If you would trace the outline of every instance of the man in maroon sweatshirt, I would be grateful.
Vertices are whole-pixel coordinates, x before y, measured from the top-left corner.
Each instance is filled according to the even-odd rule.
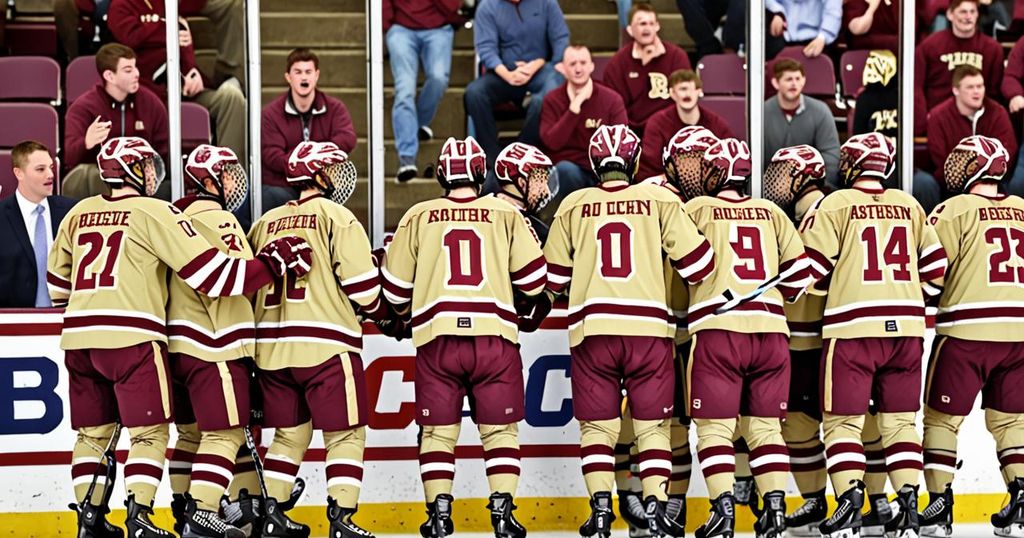
[[[900,10],[899,0],[848,0],[843,3],[843,26],[846,31],[848,47],[852,50],[862,49],[866,50],[881,49],[889,50],[898,55],[899,48]]]
[[[602,82],[619,94],[625,104],[631,128],[642,137],[649,118],[665,107],[670,97],[669,75],[680,69],[691,69],[687,53],[673,43],[661,40],[658,34],[660,27],[655,9],[648,3],[637,3],[632,6],[629,16],[629,24],[626,29],[633,42],[624,46],[614,55],[604,71]]]
[[[540,135],[547,154],[555,164],[559,183],[558,200],[581,188],[596,185],[597,179],[592,170],[589,158],[589,142],[594,132],[602,125],[627,124],[628,118],[622,98],[613,90],[596,82],[591,78],[594,68],[590,50],[584,45],[570,45],[564,52],[563,63],[566,82],[548,93],[544,98],[540,122]],[[558,207],[557,200],[548,205]]]
[[[961,65],[971,65],[980,70],[994,98],[999,99],[999,86],[1003,80],[1003,53],[1001,44],[978,31],[978,0],[951,0],[946,12],[951,28],[933,34],[918,45],[916,53],[915,76],[916,83],[915,98],[915,133],[923,135],[927,115],[950,96],[953,69]]]
[[[109,194],[110,189],[100,176],[96,159],[101,146],[108,138],[129,136],[144,138],[166,160],[168,155],[168,121],[165,105],[151,90],[140,86],[135,53],[128,47],[112,42],[100,48],[95,57],[97,70],[102,79],[94,88],[78,97],[69,107],[65,116],[64,165],[67,171],[62,184],[62,194],[72,198],[80,199],[99,194]],[[164,181],[156,196],[170,201],[170,182]]]
[[[699,125],[707,128],[720,139],[732,138],[733,134],[727,123],[722,117],[699,105],[699,100],[702,95],[702,81],[696,73],[689,69],[682,69],[672,73],[669,79],[670,93],[675,106],[667,106],[652,116],[648,121],[644,135],[638,179],[646,179],[663,173],[662,151],[674,135],[685,126]]]
[[[298,198],[298,192],[290,186],[286,178],[288,159],[294,148],[304,141],[333,142],[342,150],[350,154],[356,146],[357,136],[349,113],[343,102],[318,90],[317,85],[320,73],[318,56],[307,48],[300,48],[292,51],[287,58],[285,78],[290,88],[263,108],[261,129],[262,141],[262,202],[264,212]]]
[[[230,147],[239,158],[243,167],[247,166],[246,101],[238,79],[231,78],[214,89],[197,67],[192,35],[187,22],[183,17],[179,17],[178,28],[181,69],[182,85],[182,95],[185,100],[195,101],[208,110],[214,122],[217,145]],[[137,51],[141,84],[166,100],[166,82],[167,78],[166,59],[165,24],[163,18],[165,11],[165,0],[111,0],[108,15],[108,24],[115,39]],[[181,12],[185,13],[198,8],[203,0],[182,0],[179,5]]]

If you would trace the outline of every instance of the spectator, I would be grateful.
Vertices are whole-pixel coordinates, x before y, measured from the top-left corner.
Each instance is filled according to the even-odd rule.
[[[69,106],[65,118],[65,134],[64,141],[65,169],[70,171],[63,178],[62,191],[66,196],[78,199],[111,192],[99,174],[96,158],[101,146],[108,138],[130,136],[144,138],[165,160],[168,155],[168,120],[165,105],[151,90],[140,85],[135,53],[127,46],[111,43],[100,48],[95,57],[97,71],[102,79],[93,89],[80,96]],[[164,181],[156,196],[170,201],[170,182]]]
[[[696,60],[708,54],[717,54],[725,51],[738,52],[745,41],[746,2],[742,0],[676,0],[677,7],[682,17],[685,30],[696,43]],[[722,28],[722,41],[715,35],[724,15],[725,22]]]
[[[928,193],[928,203],[934,207],[941,199],[944,182],[942,165],[949,154],[963,138],[974,135],[983,135],[1000,140],[1012,158],[1018,151],[1016,139],[1007,111],[997,102],[986,96],[986,81],[981,70],[972,65],[963,65],[956,68],[952,78],[953,97],[940,104],[929,116],[927,126],[929,155],[935,166],[935,181]],[[1024,194],[1024,178],[1014,178],[1007,187],[1011,194]],[[925,202],[921,201],[926,210],[930,211]]]
[[[16,145],[11,152],[13,171],[18,183],[16,192],[0,202],[0,211],[6,215],[5,225],[0,228],[0,291],[0,308],[52,307],[47,288],[46,279],[47,256],[61,221],[73,206],[75,202],[69,198],[53,195],[54,175],[53,168],[54,162],[48,149],[38,142],[26,141]]]
[[[847,0],[843,6],[843,26],[848,31],[847,42],[849,49],[853,50],[876,49],[886,49],[898,55],[899,48],[900,12],[900,0]]]
[[[54,0],[53,9],[58,40],[68,61],[72,60],[80,55],[81,45],[86,42],[98,45],[110,41],[109,32],[105,22],[110,0]],[[92,28],[81,28],[83,16],[88,16]],[[92,53],[94,49],[90,48],[83,51],[87,54]],[[101,43],[95,44],[97,37]]]
[[[557,0],[488,0],[479,5],[475,13],[474,30],[476,52],[486,73],[469,84],[464,95],[465,109],[473,124],[476,138],[486,153],[490,166],[500,150],[496,123],[493,112],[493,106],[509,101],[520,102],[528,92],[532,95],[519,140],[532,145],[539,145],[538,129],[543,96],[563,82],[563,78],[555,69],[555,65],[560,63],[569,39],[569,31]]]
[[[946,11],[951,27],[933,34],[918,45],[916,52],[915,77],[916,83],[915,100],[916,124],[915,133],[923,135],[927,114],[949,98],[952,86],[952,73],[959,65],[970,65],[981,70],[985,80],[993,89],[991,97],[998,98],[998,86],[1003,79],[1003,66],[1004,56],[1001,44],[978,31],[978,0],[951,0]]]
[[[826,165],[826,181],[834,190],[840,187],[838,180],[839,140],[834,118],[828,106],[819,100],[803,95],[802,91],[806,81],[804,67],[797,61],[783,57],[774,63],[772,85],[778,93],[764,103],[764,119],[765,155],[774,155],[780,148],[807,144],[819,150],[823,157]]]
[[[461,0],[410,0],[402,1],[384,0],[384,28],[395,87],[395,96],[392,111],[392,122],[399,159],[397,181],[404,182],[416,177],[419,140],[429,140],[434,137],[430,125],[448,86],[451,66],[454,30],[453,25],[461,21],[458,12]],[[418,99],[416,93],[419,62],[421,58],[426,78]]]
[[[590,138],[600,125],[626,124],[628,119],[623,101],[615,91],[594,81],[591,76],[594,69],[591,53],[585,45],[572,45],[565,50],[564,64],[567,81],[545,97],[540,122],[540,131],[546,153],[554,163],[558,174],[560,199],[578,189],[595,185],[598,180],[593,173],[589,159]],[[557,207],[557,202],[549,205]]]
[[[285,76],[289,89],[266,106],[262,112],[262,202],[264,212],[296,199],[299,194],[288,183],[286,177],[288,156],[303,141],[332,142],[349,155],[356,146],[357,139],[350,115],[344,103],[319,91],[317,87],[319,76],[319,60],[316,54],[305,48],[292,50],[287,58]]]
[[[233,77],[212,90],[210,83],[198,69],[196,62],[192,35],[186,19],[180,17],[178,21],[182,84],[182,95],[186,100],[195,101],[208,110],[215,124],[215,135],[217,144],[231,148],[238,156],[243,167],[247,166],[248,159],[246,121],[246,100],[238,80]],[[166,56],[165,25],[162,18],[165,9],[164,0],[111,0],[108,16],[108,23],[115,39],[135,50],[138,55],[138,63],[142,84],[166,100]]]
[[[622,47],[612,58],[605,69],[602,81],[621,96],[625,104],[631,128],[641,137],[649,116],[664,108],[669,98],[669,75],[677,70],[690,68],[690,63],[685,51],[673,43],[664,41],[658,35],[660,27],[655,9],[649,3],[637,3],[631,8],[627,31],[633,40],[633,44]]]
[[[803,53],[806,57],[811,58],[821,55],[826,47],[834,43],[841,29],[842,15],[842,0],[765,0],[765,6],[768,13],[768,26],[765,38],[766,54],[767,59],[773,58],[787,45],[804,45]]]
[[[638,179],[644,179],[662,174],[663,170],[662,154],[665,146],[678,131],[686,126],[699,125],[707,128],[719,138],[730,138],[734,136],[725,120],[713,112],[699,105],[699,100],[701,96],[702,82],[698,75],[690,69],[684,69],[673,72],[669,80],[670,92],[674,106],[667,107],[651,117],[644,135]]]
[[[888,50],[875,50],[870,52],[863,74],[863,89],[857,97],[854,112],[852,134],[862,134],[870,132],[879,132],[890,138],[897,138],[898,132],[899,86],[895,83],[897,71],[897,60],[895,54]]]
[[[1024,110],[1024,36],[1014,46],[1010,54],[1001,85],[1002,95],[1007,101],[1010,114],[1017,114]],[[1016,170],[1013,175],[1014,183],[1024,182],[1024,158],[1018,157]]]

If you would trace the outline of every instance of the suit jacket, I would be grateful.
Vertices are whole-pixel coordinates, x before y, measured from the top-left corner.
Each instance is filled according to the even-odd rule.
[[[37,278],[34,251],[15,195],[10,195],[0,201],[0,308],[31,308],[35,306],[35,299]],[[48,198],[50,215],[53,233],[56,234],[62,220],[77,202],[72,199],[54,195]]]

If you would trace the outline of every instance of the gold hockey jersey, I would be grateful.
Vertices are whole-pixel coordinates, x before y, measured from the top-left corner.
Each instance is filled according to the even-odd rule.
[[[701,196],[687,202],[685,209],[711,244],[717,257],[718,269],[712,277],[692,287],[688,316],[689,331],[696,332],[706,329],[715,329],[746,333],[789,333],[783,307],[784,299],[793,300],[803,292],[809,282],[808,261],[797,231],[787,215],[771,201],[745,198],[738,200]],[[727,313],[716,315],[714,310],[725,303],[722,294],[727,290],[740,295],[752,291],[769,278],[782,273],[790,275],[756,299],[746,303]]]
[[[187,285],[180,277],[175,276],[171,280],[167,310],[168,352],[183,353],[205,361],[218,362],[253,356],[255,352],[255,326],[252,305],[246,296],[212,298],[196,291]],[[231,258],[252,259],[253,254],[241,226],[231,213],[222,209],[216,201],[186,198],[175,204],[189,216],[196,231],[219,250]]]
[[[306,240],[312,249],[313,263],[311,271],[300,280],[290,274],[277,279],[272,286],[259,290],[254,299],[257,328],[256,363],[263,370],[275,370],[290,367],[310,367],[347,352],[359,353],[362,348],[362,329],[352,302],[368,313],[381,308],[379,271],[372,257],[369,240],[361,224],[348,209],[319,195],[314,195],[284,205],[267,212],[254,224],[248,237],[256,250],[276,238],[292,234]]]
[[[676,329],[669,306],[663,260],[666,256],[680,276],[692,285],[701,282],[714,272],[715,253],[687,215],[679,198],[663,187],[647,184],[613,186],[603,185],[574,192],[565,198],[558,209],[544,249],[548,262],[548,286],[555,294],[561,293],[568,288],[570,345],[577,345],[588,335],[621,335],[665,337],[675,334]]]
[[[925,296],[933,296],[941,292],[946,266],[946,255],[933,228],[927,222],[923,209],[911,195],[895,189],[875,190],[855,187],[838,191],[826,196],[803,222],[801,231],[811,263],[812,277],[820,281],[814,287],[819,293],[827,288],[827,297],[823,320],[823,338],[839,338],[924,336],[925,326]]]
[[[466,198],[440,198],[419,203],[404,215],[387,250],[383,272],[384,296],[402,312],[411,304],[412,339],[415,346],[421,346],[442,335],[465,336],[500,336],[514,343],[518,342],[518,320],[513,301],[513,287],[527,295],[536,295],[545,288],[547,267],[538,239],[522,213],[510,203],[492,196]]]
[[[1014,196],[986,197],[974,194],[964,194],[951,198],[934,209],[929,219],[948,256],[949,264],[944,288],[940,297],[936,323],[936,333],[968,340],[1012,342],[1024,341],[1024,232],[1024,199]]]
[[[783,305],[790,334],[789,349],[796,351],[802,351],[818,349],[822,349],[822,320],[827,296],[808,293],[804,293],[793,303],[787,303]]]
[[[231,258],[214,247],[197,232],[190,217],[169,203],[153,198],[131,195],[122,197],[96,196],[80,201],[62,221],[50,252],[48,263],[48,287],[55,305],[66,304],[61,342],[62,349],[116,349],[151,341],[166,341],[166,304],[168,296],[168,269],[173,270],[185,284],[210,296],[239,295],[270,280],[272,274],[262,261]]]

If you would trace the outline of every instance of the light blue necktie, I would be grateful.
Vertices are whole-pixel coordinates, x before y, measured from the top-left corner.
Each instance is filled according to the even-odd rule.
[[[36,307],[51,307],[52,303],[49,296],[46,283],[47,267],[47,238],[45,220],[44,214],[46,209],[41,203],[35,208],[36,220],[34,235],[34,250],[37,273],[37,280],[35,304]]]

